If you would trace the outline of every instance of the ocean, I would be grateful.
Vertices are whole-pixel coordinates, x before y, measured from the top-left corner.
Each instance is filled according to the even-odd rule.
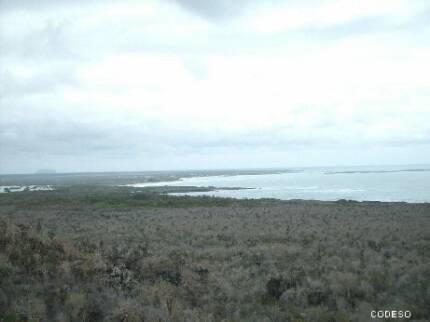
[[[175,181],[132,185],[137,187],[150,186],[188,186],[241,187],[252,189],[234,190],[219,190],[207,192],[192,192],[184,194],[191,195],[205,195],[222,197],[245,198],[274,198],[286,200],[293,199],[320,200],[335,200],[344,199],[362,201],[393,201],[416,202],[430,202],[430,165],[410,165],[406,166],[373,166],[351,167],[292,168],[283,173],[252,175],[217,176],[190,177]]]

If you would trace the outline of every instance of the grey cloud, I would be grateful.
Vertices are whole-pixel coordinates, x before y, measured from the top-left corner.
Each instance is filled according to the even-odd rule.
[[[378,16],[369,16],[356,19],[343,23],[333,24],[335,25],[323,26],[313,24],[302,27],[296,30],[309,39],[317,39],[320,41],[330,39],[335,40],[339,38],[349,37],[354,36],[377,32],[381,32],[393,29],[392,25],[386,22]]]
[[[10,120],[2,120],[0,135],[0,144],[2,152],[11,156],[23,153],[34,156],[50,154],[60,156],[75,155],[120,153],[124,156],[140,152],[160,154],[180,153],[198,151],[204,149],[224,148],[238,146],[246,147],[255,145],[259,146],[269,143],[269,133],[249,133],[245,132],[238,136],[225,132],[214,133],[210,130],[197,131],[184,128],[168,128],[161,120],[155,124],[149,122],[142,122],[138,125],[128,126],[124,124],[85,122],[84,118],[78,119],[67,119],[65,113],[52,114],[50,115],[34,115],[29,118],[24,117]]]
[[[184,8],[204,18],[211,20],[217,21],[221,20],[225,20],[236,16],[242,12],[246,6],[253,2],[248,0],[233,0],[235,1],[227,0],[210,0],[206,1],[198,0],[171,0]]]
[[[1,82],[0,87],[0,97],[4,99],[5,98],[20,96],[24,95],[28,96],[36,94],[53,93],[65,87],[78,87],[81,86],[75,74],[73,66],[63,65],[53,69],[44,70],[34,75],[25,78],[16,76],[8,69],[0,70],[0,78]]]
[[[104,113],[103,109],[93,110],[91,108],[75,111],[72,105],[66,106],[67,102],[59,101],[56,107],[56,99],[46,102],[42,99],[19,101],[10,100],[10,103],[2,105],[2,113],[9,116],[0,117],[0,150],[9,155],[24,153],[35,155],[47,154],[60,155],[110,154],[115,153],[125,156],[141,153],[151,153],[155,155],[163,155],[187,153],[215,149],[232,148],[237,150],[267,147],[276,150],[349,145],[353,146],[361,142],[368,144],[408,146],[428,144],[430,140],[430,128],[422,127],[412,132],[393,134],[389,137],[378,140],[374,137],[365,138],[369,126],[378,124],[381,119],[381,115],[366,114],[365,122],[360,118],[364,115],[356,115],[348,123],[338,119],[332,110],[328,109],[314,122],[303,127],[299,122],[257,129],[249,128],[242,130],[214,130],[214,128],[190,128],[182,124],[173,124],[160,118],[152,119],[134,119],[130,117],[122,121],[111,119],[104,122],[94,117],[99,113]],[[402,116],[395,114],[391,117],[397,119]],[[110,110],[106,110],[107,116]]]
[[[13,10],[17,9],[22,10],[32,10],[37,11],[51,7],[68,6],[73,6],[85,4],[90,4],[99,3],[102,1],[96,0],[72,0],[74,1],[66,0],[0,0],[0,10]]]
[[[315,43],[324,43],[328,40],[335,41],[341,38],[360,36],[365,34],[389,32],[402,32],[407,33],[421,43],[429,41],[427,20],[430,9],[422,12],[412,20],[401,23],[393,22],[382,16],[372,16],[362,17],[343,23],[326,26],[311,24],[296,28],[272,33],[269,38],[266,33],[251,33],[245,30],[218,28],[209,31],[193,33],[192,39],[188,34],[180,34],[170,33],[156,34],[138,17],[129,19],[123,24],[115,20],[92,25],[89,29],[83,31],[75,25],[74,17],[52,17],[37,29],[30,31],[25,37],[18,34],[3,36],[0,48],[0,55],[5,58],[24,59],[31,62],[50,61],[72,62],[87,61],[95,61],[106,54],[114,52],[141,53],[166,53],[185,56],[217,53],[228,54],[264,52],[271,48],[279,52],[283,50],[291,51],[295,49],[288,45],[298,41],[311,41]],[[174,0],[177,4],[201,15],[205,15],[209,19],[220,19],[227,18],[230,13],[244,10],[249,4],[260,0],[248,2],[180,0]],[[188,66],[192,72],[200,78],[204,78],[204,70],[197,64],[189,63]],[[106,25],[114,26],[106,33]]]
[[[28,125],[25,129],[22,126],[3,129],[0,134],[1,140],[0,149],[4,155],[8,155],[9,158],[25,155],[31,158],[37,158],[42,156],[57,157],[69,157],[78,158],[88,155],[96,155],[102,157],[112,155],[121,155],[121,157],[126,157],[136,152],[136,147],[119,135],[104,128],[95,126],[89,126],[75,122],[41,122],[37,124]]]
[[[112,122],[105,123],[86,120],[85,115],[81,114],[71,119],[72,114],[62,112],[61,108],[48,110],[41,108],[33,108],[31,115],[15,115],[11,118],[0,118],[0,150],[2,154],[10,157],[23,154],[33,157],[44,155],[57,156],[73,156],[98,155],[103,156],[115,154],[124,157],[131,156],[142,153],[163,154],[177,153],[181,151],[186,151],[191,145],[196,133],[190,133],[186,130],[168,128],[161,120],[155,123],[150,120],[141,122],[137,125]]]
[[[286,152],[319,149],[338,149],[343,146],[347,148],[387,146],[410,148],[414,146],[427,146],[430,141],[430,131],[414,138],[405,135],[379,142],[362,140],[355,141],[360,135],[360,131],[346,133],[347,129],[334,125],[330,129],[313,128],[303,132],[299,125],[295,126],[261,129],[248,129],[241,131],[215,131],[211,129],[188,129],[184,127],[172,127],[162,121],[143,120],[138,124],[123,124],[112,122],[107,123],[87,121],[84,114],[76,118],[68,119],[64,113],[52,111],[50,116],[48,113],[37,115],[33,111],[30,116],[6,120],[2,119],[0,130],[0,163],[7,155],[6,161],[28,159],[31,164],[37,164],[38,159],[51,160],[56,168],[55,161],[62,160],[62,165],[75,159],[75,169],[83,159],[105,160],[111,162],[118,160],[124,164],[131,160],[168,159],[172,158],[175,160],[192,155],[206,156],[227,151],[238,153],[261,150]]]
[[[20,35],[19,33],[13,34],[2,35],[2,45],[0,48],[0,55],[7,58],[17,59],[20,58],[35,61],[68,61],[75,61],[81,59],[82,55],[79,51],[81,48],[74,48],[75,40],[71,32],[73,21],[67,18],[57,18],[55,19],[46,19],[44,23],[38,27],[32,30],[27,30],[26,35]]]
[[[51,5],[55,2],[51,0],[0,0],[0,7],[2,10],[11,9],[33,9],[33,10],[50,5]]]
[[[322,26],[315,24],[311,24],[294,30],[309,39],[313,39],[317,41],[334,40],[341,38],[359,36],[367,34],[372,34],[392,32],[399,32],[408,33],[412,35],[420,31],[426,34],[426,31],[430,25],[427,16],[430,15],[426,12],[420,12],[417,16],[410,20],[401,22],[391,21],[386,17],[378,15],[371,15],[354,19],[350,21],[326,26]]]

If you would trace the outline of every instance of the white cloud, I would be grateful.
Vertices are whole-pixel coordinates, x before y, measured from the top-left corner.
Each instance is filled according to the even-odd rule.
[[[326,1],[311,3],[295,2],[284,4],[256,2],[242,8],[242,13],[227,21],[203,18],[181,9],[170,2],[144,2],[104,3],[48,6],[43,12],[12,9],[2,12],[0,39],[7,46],[0,50],[1,103],[0,120],[0,149],[7,152],[0,157],[0,171],[32,171],[38,161],[27,166],[25,161],[39,153],[40,160],[49,160],[65,170],[80,170],[88,158],[105,158],[104,168],[144,169],[158,164],[161,169],[176,163],[180,168],[199,167],[199,161],[221,160],[223,154],[229,154],[219,166],[258,166],[248,156],[264,150],[258,162],[263,166],[297,163],[297,154],[309,156],[309,163],[351,163],[350,151],[364,146],[405,151],[416,158],[415,163],[430,162],[428,151],[430,140],[430,66],[427,62],[430,52],[430,44],[412,37],[417,31],[408,27],[412,25],[430,36],[429,24],[414,25],[426,11],[424,1]],[[343,32],[345,25],[370,17],[385,27],[374,31],[366,25],[354,24],[354,32],[338,37],[324,37],[324,33]],[[394,150],[385,157],[373,152],[362,153],[362,163],[388,163]],[[316,38],[307,36],[306,28],[315,28]],[[75,161],[66,161],[74,153]]]

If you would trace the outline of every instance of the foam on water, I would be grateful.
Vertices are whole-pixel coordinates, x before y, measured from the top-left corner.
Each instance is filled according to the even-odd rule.
[[[33,185],[29,185],[27,186],[0,186],[0,193],[5,193],[9,192],[10,193],[14,192],[33,191],[43,191],[54,190],[53,187],[52,187],[48,185],[43,186]]]

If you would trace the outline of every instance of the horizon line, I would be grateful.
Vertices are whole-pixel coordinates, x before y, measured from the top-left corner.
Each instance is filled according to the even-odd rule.
[[[38,173],[37,171],[25,173],[0,173],[0,176],[11,176],[18,175],[16,176],[29,175],[39,176],[50,175],[54,176],[57,175],[73,175],[96,174],[108,174],[121,173],[125,174],[140,173],[157,173],[161,172],[165,173],[172,172],[188,172],[195,171],[199,172],[206,171],[253,171],[258,170],[262,171],[267,170],[284,170],[297,169],[320,168],[349,167],[367,167],[390,166],[421,166],[430,165],[430,163],[403,163],[401,164],[373,164],[351,165],[329,165],[297,166],[275,167],[257,167],[235,168],[206,168],[172,169],[146,170],[127,170],[123,171],[119,170],[93,171],[64,171],[56,172],[56,171],[44,173]]]

